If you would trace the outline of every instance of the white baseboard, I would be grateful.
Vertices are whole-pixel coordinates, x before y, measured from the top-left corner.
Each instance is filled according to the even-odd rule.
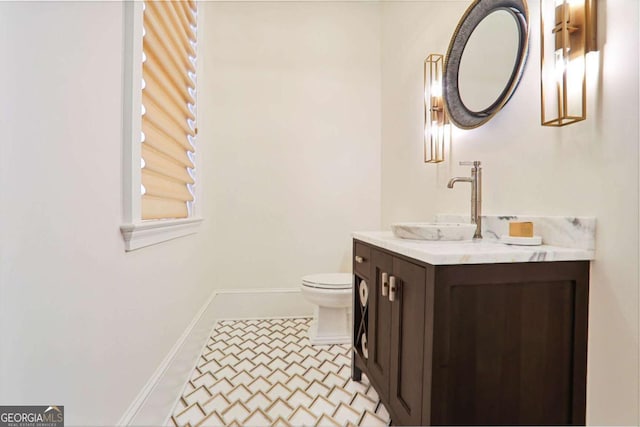
[[[313,306],[305,300],[299,288],[284,288],[280,289],[258,289],[236,290],[219,290],[213,302],[217,314],[215,319],[236,319],[282,317],[307,316],[313,314]]]
[[[191,373],[195,367],[199,356],[217,320],[222,319],[236,319],[309,316],[313,314],[313,306],[304,299],[299,289],[294,288],[274,289],[220,290],[215,290],[197,313],[177,341],[118,422],[117,426],[135,426],[166,425],[171,413],[184,389]]]

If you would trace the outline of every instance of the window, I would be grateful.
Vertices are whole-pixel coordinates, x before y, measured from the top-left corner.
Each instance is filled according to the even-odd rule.
[[[128,108],[125,114],[125,223],[121,228],[127,251],[193,233],[201,220],[196,214],[195,189],[196,90],[197,14],[195,1],[147,1],[125,3],[126,26],[130,33],[126,34],[125,64],[129,69],[124,90]]]

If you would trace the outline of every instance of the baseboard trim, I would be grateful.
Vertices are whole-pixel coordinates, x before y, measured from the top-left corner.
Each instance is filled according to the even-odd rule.
[[[214,299],[218,291],[214,290],[206,301],[193,318],[189,324],[157,368],[118,422],[117,426],[129,426],[144,405],[153,390],[168,370],[178,353],[191,334],[194,328]]]
[[[166,425],[173,409],[184,389],[203,349],[217,321],[225,320],[310,317],[314,307],[305,300],[299,288],[273,288],[269,289],[215,289],[187,327],[118,422],[117,426],[150,425]],[[175,388],[175,383],[183,385],[179,390]],[[184,366],[192,366],[187,373]],[[192,363],[184,362],[191,359]],[[173,404],[168,408],[168,402]]]

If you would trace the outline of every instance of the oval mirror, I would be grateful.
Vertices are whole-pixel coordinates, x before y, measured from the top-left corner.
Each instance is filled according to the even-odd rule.
[[[508,101],[517,87],[526,62],[528,46],[528,15],[526,0],[476,0],[467,10],[460,21],[452,38],[446,56],[444,68],[444,98],[447,111],[452,122],[462,129],[469,129],[478,127],[493,117]]]

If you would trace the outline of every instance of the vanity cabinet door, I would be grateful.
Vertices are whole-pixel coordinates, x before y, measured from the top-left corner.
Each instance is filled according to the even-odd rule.
[[[386,400],[389,395],[389,369],[390,353],[391,307],[386,289],[383,293],[383,287],[388,290],[388,278],[391,274],[393,265],[391,256],[371,248],[371,272],[369,296],[370,301],[369,328],[369,357],[367,363],[368,372],[371,381],[382,398]]]
[[[393,274],[390,292],[392,293],[391,310],[391,344],[389,402],[392,411],[395,415],[394,425],[422,425],[423,366],[424,344],[426,279],[425,268],[398,258],[393,257]]]
[[[587,343],[588,261],[494,265],[444,266],[438,269],[436,298],[437,314],[435,328],[432,423],[442,425],[584,425]]]

